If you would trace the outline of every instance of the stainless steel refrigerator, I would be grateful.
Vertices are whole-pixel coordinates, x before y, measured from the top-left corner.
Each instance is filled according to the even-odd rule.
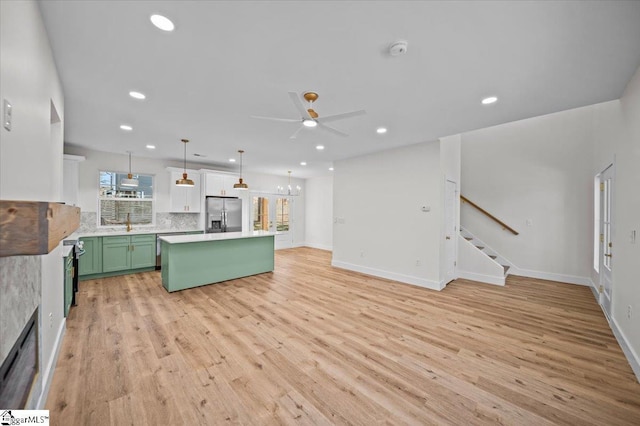
[[[242,200],[238,198],[226,197],[218,197],[206,196],[206,233],[233,232],[242,232]]]

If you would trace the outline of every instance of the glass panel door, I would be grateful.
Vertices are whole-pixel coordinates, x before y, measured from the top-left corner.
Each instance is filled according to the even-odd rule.
[[[290,197],[273,195],[269,195],[259,196],[257,195],[252,197],[252,213],[253,230],[259,230],[270,231],[276,233],[275,240],[275,249],[291,248],[293,245],[293,235],[292,208],[293,202]]]
[[[253,196],[252,216],[253,226],[253,230],[262,230],[269,231],[271,224],[269,218],[269,197],[263,197]]]

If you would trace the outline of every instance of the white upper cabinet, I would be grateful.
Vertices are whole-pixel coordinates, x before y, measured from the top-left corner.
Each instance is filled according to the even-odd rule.
[[[238,190],[233,189],[233,185],[236,183],[238,178],[232,175],[227,175],[211,173],[205,173],[206,178],[204,179],[205,183],[205,196],[219,196],[238,197],[239,195]]]
[[[181,179],[183,171],[170,171],[170,179],[169,186],[170,202],[169,213],[200,213],[202,196],[201,191],[201,179],[200,175],[197,171],[187,170],[188,178],[194,181],[194,187],[182,187],[176,186],[176,180]]]

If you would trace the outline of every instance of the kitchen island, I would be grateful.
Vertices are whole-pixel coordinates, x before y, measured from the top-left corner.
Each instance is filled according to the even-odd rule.
[[[216,233],[192,235],[170,236],[159,237],[162,245],[161,273],[163,285],[167,291],[171,292],[219,282],[258,274],[273,271],[274,267],[274,233],[265,231],[251,231],[247,232]]]

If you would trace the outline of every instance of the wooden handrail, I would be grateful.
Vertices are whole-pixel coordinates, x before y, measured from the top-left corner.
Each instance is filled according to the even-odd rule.
[[[502,226],[502,227],[510,232],[515,235],[518,235],[519,233],[491,214],[479,206],[462,195],[460,195],[461,200],[469,204],[481,212],[488,217]]]

